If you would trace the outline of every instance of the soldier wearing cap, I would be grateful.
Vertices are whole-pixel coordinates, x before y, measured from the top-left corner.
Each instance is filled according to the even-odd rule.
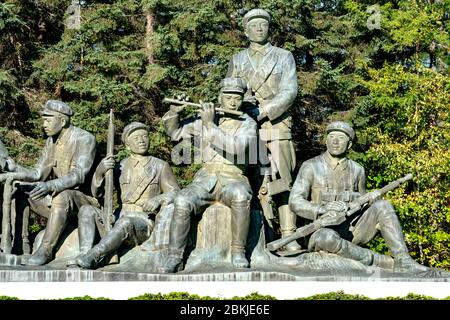
[[[271,45],[268,41],[269,27],[271,20],[269,13],[261,9],[251,9],[243,18],[243,25],[245,33],[251,45],[246,49],[234,55],[229,64],[227,76],[245,79],[248,84],[248,89],[245,95],[245,100],[254,104],[254,108],[248,111],[259,123],[259,136],[268,150],[264,153],[270,154],[271,163],[262,163],[266,166],[270,164],[270,181],[282,179],[288,190],[293,179],[292,175],[295,167],[296,161],[291,132],[292,120],[288,110],[296,98],[298,87],[295,61],[291,52]],[[281,232],[283,237],[291,235],[296,228],[296,215],[289,210],[288,202],[289,192],[285,191],[273,196],[273,200],[277,203]],[[284,248],[289,253],[297,252],[300,248],[296,242],[292,242]],[[271,218],[272,213],[265,213],[267,218]]]
[[[26,169],[14,163],[14,173],[4,174],[0,179],[12,178],[18,180],[36,182],[29,193],[28,201],[32,210],[38,214],[47,218],[47,224],[43,238],[38,248],[24,264],[31,265],[43,265],[52,259],[55,247],[70,218],[75,218],[78,210],[82,205],[96,203],[95,199],[86,195],[83,188],[86,178],[89,173],[95,157],[96,147],[95,137],[86,131],[72,125],[69,121],[74,112],[66,103],[55,100],[49,100],[45,105],[41,113],[43,120],[43,127],[48,138],[37,164],[33,169]]]
[[[174,106],[164,115],[163,120],[167,133],[173,141],[179,141],[183,139],[197,139],[201,151],[202,167],[195,175],[192,183],[184,189],[178,192],[174,200],[174,217],[172,221],[170,241],[170,257],[166,265],[161,268],[160,272],[175,272],[182,259],[190,227],[191,215],[201,215],[208,206],[217,201],[231,208],[231,225],[232,231],[231,254],[231,264],[237,268],[245,268],[249,266],[245,254],[245,250],[250,218],[250,201],[252,197],[252,191],[247,178],[244,174],[245,169],[249,160],[249,146],[256,143],[257,123],[245,113],[241,116],[215,113],[213,104],[207,103],[202,105],[200,112],[200,117],[193,117],[180,123],[179,117],[180,107]],[[232,78],[225,78],[220,85],[219,101],[223,109],[240,110],[246,85],[242,79]]]
[[[346,211],[353,200],[366,193],[366,179],[364,167],[346,157],[348,151],[351,147],[355,137],[355,132],[349,124],[341,121],[336,121],[329,124],[326,130],[326,145],[327,149],[323,154],[304,162],[301,167],[291,192],[289,201],[292,211],[306,219],[315,220],[319,217],[326,216],[333,217],[338,212]],[[399,221],[391,204],[385,200],[372,199],[372,205],[363,208],[357,216],[349,218],[340,225],[320,229],[311,235],[308,246],[309,251],[325,251],[358,261],[366,265],[371,265],[398,271],[425,271],[429,269],[417,263],[409,256]],[[370,250],[359,246],[367,243],[374,238],[379,230],[395,260],[389,256],[381,255]]]
[[[79,220],[79,241],[80,255],[73,261],[69,261],[68,265],[76,265],[88,269],[95,268],[104,257],[119,248],[124,242],[132,246],[137,246],[149,238],[154,227],[155,222],[152,214],[162,210],[172,203],[174,194],[179,188],[170,166],[164,161],[148,154],[149,142],[148,132],[149,128],[144,123],[133,122],[124,128],[122,140],[131,155],[116,165],[112,157],[107,157],[102,160],[96,170],[91,185],[91,190],[94,196],[98,197],[102,196],[105,175],[108,170],[114,170],[114,174],[116,189],[119,195],[120,215],[113,227],[107,234],[103,236],[99,243],[93,246],[96,234],[96,223],[100,216],[100,209],[95,206],[84,206],[80,209]]]

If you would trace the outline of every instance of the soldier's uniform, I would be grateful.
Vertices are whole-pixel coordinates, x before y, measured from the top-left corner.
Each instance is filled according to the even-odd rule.
[[[339,225],[320,229],[311,235],[309,240],[308,249],[312,251],[326,251],[359,261],[366,265],[373,265],[388,268],[393,268],[393,262],[390,257],[378,254],[370,250],[363,248],[357,245],[368,243],[380,230],[392,255],[396,258],[397,269],[408,268],[424,271],[427,269],[411,261],[404,239],[400,224],[394,209],[390,202],[385,200],[376,200],[372,205],[363,208],[360,213]],[[325,153],[304,162],[301,167],[292,189],[289,201],[291,210],[302,217],[311,220],[316,220],[324,212],[323,208],[329,203],[339,201],[349,204],[357,198],[366,193],[366,178],[364,168],[357,163],[347,158],[343,158],[337,162],[332,161],[330,153]],[[337,121],[330,124],[327,128],[327,133],[334,131],[340,131],[345,133],[353,140],[355,135],[353,130],[348,124]]]
[[[83,129],[70,125],[54,140],[53,136],[48,138],[37,164],[33,169],[26,169],[18,166],[17,172],[24,174],[24,179],[28,181],[45,181],[52,193],[41,200],[35,201],[29,197],[28,201],[32,210],[38,214],[48,218],[44,236],[38,249],[25,263],[31,265],[40,265],[49,261],[59,238],[67,223],[69,215],[76,215],[80,207],[85,204],[95,204],[97,200],[86,195],[82,187],[94,161],[96,149],[95,137]],[[73,115],[72,109],[67,105],[59,101],[50,100],[46,104],[41,114],[45,116],[53,116],[64,115],[68,117]]]
[[[79,236],[81,256],[76,260],[77,264],[85,268],[91,268],[106,255],[116,250],[124,241],[131,246],[137,246],[149,238],[154,226],[154,222],[143,208],[144,204],[151,199],[160,200],[162,210],[173,200],[174,192],[180,189],[168,163],[152,156],[143,156],[137,157],[132,155],[121,161],[114,171],[115,185],[119,196],[120,214],[119,218],[111,230],[104,235],[98,244],[92,247],[95,238],[96,226],[103,227],[98,223],[101,210],[95,206],[83,206],[80,211],[79,218]],[[96,173],[91,184],[92,194],[97,197],[102,196],[104,177]],[[123,141],[135,130],[144,129],[148,131],[148,127],[143,124],[135,122],[124,128]],[[76,263],[70,260],[69,265]]]
[[[298,86],[295,61],[291,52],[271,45],[267,43],[259,49],[253,43],[246,49],[234,55],[229,64],[227,76],[241,78],[249,84],[245,97],[254,96],[258,103],[259,112],[268,116],[260,123],[259,138],[263,141],[259,145],[267,148],[271,158],[271,180],[284,179],[289,185],[292,181],[292,175],[295,168],[296,160],[291,134],[292,118],[288,111],[297,96]],[[287,236],[293,233],[296,228],[296,215],[289,210],[288,203],[288,191],[274,197],[279,208],[280,225],[283,236]],[[243,18],[244,28],[251,19],[260,18],[266,19],[270,24],[270,16],[266,11],[259,9],[252,9]],[[295,250],[300,248],[291,242],[289,250]]]
[[[181,261],[186,244],[192,215],[202,214],[206,208],[214,202],[219,201],[231,208],[231,215],[232,241],[231,245],[232,253],[244,253],[250,220],[250,201],[252,197],[252,191],[248,179],[244,174],[245,169],[248,163],[248,150],[250,145],[256,143],[257,123],[245,113],[241,116],[216,115],[215,124],[209,129],[202,125],[201,118],[192,118],[180,124],[178,113],[170,111],[163,116],[166,131],[173,141],[193,138],[197,140],[200,147],[203,166],[195,175],[192,183],[177,193],[174,202],[174,217],[171,228],[171,256]],[[243,94],[243,80],[226,78],[222,83],[222,93],[228,92]]]

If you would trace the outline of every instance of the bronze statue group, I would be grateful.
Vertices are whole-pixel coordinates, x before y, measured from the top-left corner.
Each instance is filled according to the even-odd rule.
[[[152,246],[166,249],[167,254],[156,262],[155,269],[161,273],[173,273],[182,270],[193,217],[202,215],[212,204],[220,203],[230,209],[230,225],[220,227],[231,229],[229,241],[230,268],[244,269],[253,267],[246,248],[251,220],[251,208],[262,211],[266,225],[272,226],[272,220],[277,217],[280,238],[266,247],[282,256],[293,256],[308,252],[324,252],[357,261],[366,266],[373,266],[396,272],[429,272],[429,268],[419,264],[410,257],[399,222],[393,207],[388,201],[378,199],[387,191],[366,193],[366,179],[364,167],[346,157],[356,134],[350,124],[340,121],[331,122],[326,129],[326,152],[301,164],[297,178],[293,177],[296,161],[291,132],[292,119],[288,111],[296,98],[298,89],[295,61],[291,52],[271,45],[268,39],[271,20],[269,13],[261,9],[252,9],[243,17],[243,28],[251,45],[231,58],[227,75],[219,85],[219,109],[210,103],[199,103],[196,117],[180,119],[185,102],[173,103],[162,119],[168,136],[174,141],[195,140],[199,148],[201,167],[189,185],[181,190],[168,163],[149,154],[149,126],[138,122],[129,123],[123,130],[122,141],[131,155],[117,163],[110,153],[93,169],[97,143],[93,135],[71,124],[72,109],[63,101],[49,100],[41,111],[45,133],[48,137],[37,164],[31,169],[23,168],[7,155],[2,164],[4,171],[0,177],[5,186],[5,195],[14,191],[15,206],[11,207],[11,198],[4,200],[1,250],[8,255],[12,249],[10,211],[22,205],[47,219],[44,235],[35,241],[33,253],[21,263],[30,266],[44,265],[54,260],[57,246],[68,224],[78,225],[78,254],[67,262],[67,267],[94,269],[107,264],[122,246],[137,247],[152,238]],[[383,237],[391,255],[382,255],[361,246],[372,240],[379,231]],[[114,186],[120,211],[115,222],[112,213],[104,214],[107,203],[111,212],[111,190]],[[307,251],[295,240],[300,237],[307,237]],[[308,221],[306,226],[297,226],[298,215]],[[164,227],[157,227],[165,218],[169,219]],[[28,245],[25,240],[22,244],[24,253]],[[160,233],[150,238],[155,229]],[[273,213],[272,203],[278,211]],[[23,237],[27,236],[27,230],[23,230]]]

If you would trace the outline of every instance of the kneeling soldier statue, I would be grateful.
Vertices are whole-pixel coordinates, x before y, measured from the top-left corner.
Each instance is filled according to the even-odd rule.
[[[120,195],[120,216],[112,228],[101,240],[98,244],[93,247],[96,230],[96,222],[102,211],[96,206],[83,206],[80,211],[79,218],[79,239],[81,255],[74,262],[70,260],[69,265],[76,264],[81,267],[89,269],[95,268],[102,258],[118,249],[125,241],[134,246],[139,245],[149,238],[154,226],[154,221],[150,218],[150,214],[161,210],[173,201],[174,192],[179,189],[176,179],[168,163],[155,157],[148,155],[149,139],[148,127],[144,124],[137,122],[133,122],[125,127],[122,135],[122,139],[127,148],[131,152],[131,156],[121,161],[120,165],[116,166],[111,156],[103,159],[97,168],[91,185],[92,193],[96,196],[100,196],[106,172],[114,169],[114,176],[116,183],[116,189]]]
[[[355,137],[355,131],[345,122],[336,121],[328,125],[326,141],[327,151],[321,155],[307,161],[302,164],[291,193],[289,202],[291,210],[303,218],[315,221],[319,218],[325,220],[340,216],[348,210],[352,210],[352,203],[366,193],[366,179],[364,167],[346,157],[347,152],[350,148]],[[323,251],[337,254],[343,257],[356,260],[366,265],[373,265],[388,269],[392,268],[392,257],[378,254],[368,249],[358,246],[369,242],[380,231],[394,259],[393,264],[394,271],[401,272],[423,272],[432,270],[417,263],[410,257],[398,218],[391,203],[385,200],[378,200],[375,192],[370,206],[364,206],[352,216],[348,217],[338,225],[320,228],[311,235],[308,247],[309,251]]]

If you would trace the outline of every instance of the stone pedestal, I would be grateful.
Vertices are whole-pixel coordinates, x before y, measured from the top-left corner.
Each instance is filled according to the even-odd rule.
[[[194,269],[199,266],[208,266],[231,265],[231,255],[230,251],[231,239],[231,209],[219,203],[216,203],[205,210],[193,236],[196,237],[195,249],[190,254],[185,267],[186,270]]]

